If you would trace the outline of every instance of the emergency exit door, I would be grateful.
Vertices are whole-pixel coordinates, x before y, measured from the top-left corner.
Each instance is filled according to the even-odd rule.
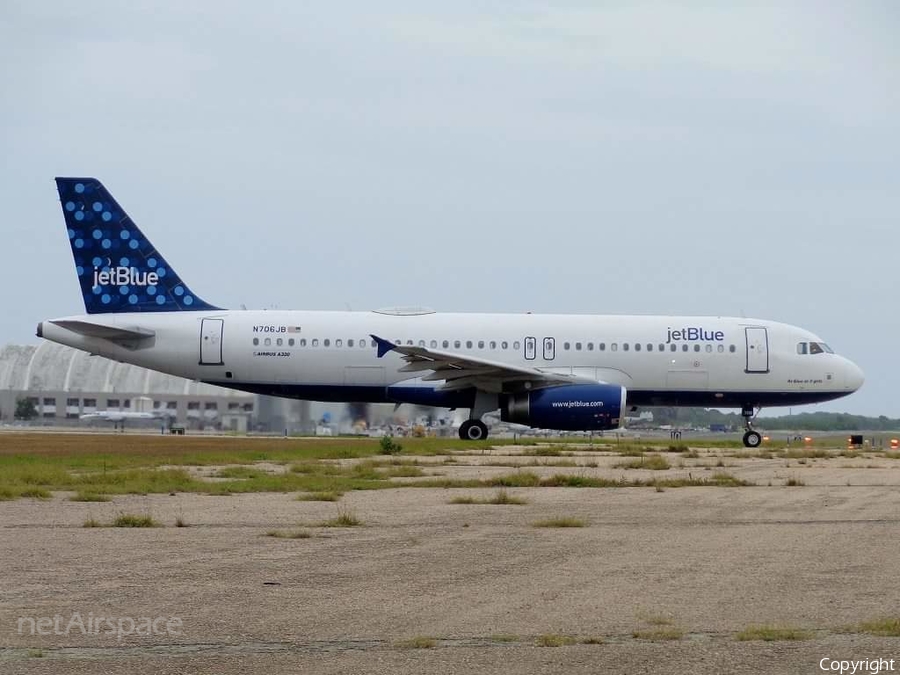
[[[764,327],[745,327],[746,345],[746,373],[765,373],[769,372],[769,363],[767,329]]]
[[[224,323],[224,319],[202,319],[201,324],[200,347],[200,365],[224,365],[222,347]]]

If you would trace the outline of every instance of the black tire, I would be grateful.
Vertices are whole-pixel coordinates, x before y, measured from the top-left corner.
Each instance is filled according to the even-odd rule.
[[[486,425],[479,420],[468,420],[463,422],[459,429],[459,436],[461,440],[478,441],[487,439],[488,435],[488,429]]]
[[[760,446],[762,441],[762,436],[757,432],[752,430],[746,432],[743,437],[743,443],[745,447],[750,448],[756,448]]]

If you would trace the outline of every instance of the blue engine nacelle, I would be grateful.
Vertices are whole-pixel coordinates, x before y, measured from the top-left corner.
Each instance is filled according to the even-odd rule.
[[[501,420],[543,429],[575,431],[598,431],[618,429],[626,403],[626,388],[616,385],[599,383],[595,385],[565,385],[545,388],[523,393],[505,395],[501,401]]]

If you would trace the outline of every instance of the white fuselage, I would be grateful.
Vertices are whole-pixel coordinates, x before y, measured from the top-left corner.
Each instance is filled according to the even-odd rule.
[[[863,382],[861,370],[850,361],[829,351],[803,352],[801,344],[825,344],[811,332],[783,323],[745,318],[588,315],[489,314],[220,310],[199,312],[146,312],[66,317],[67,321],[86,321],[112,327],[152,331],[154,337],[125,343],[84,335],[45,321],[38,331],[45,338],[109,358],[188,378],[255,392],[313,400],[342,401],[402,402],[453,407],[471,407],[467,392],[440,392],[438,383],[419,380],[400,370],[406,363],[394,352],[379,358],[372,334],[402,345],[416,345],[497,362],[574,375],[626,387],[628,405],[774,406],[824,401],[853,393]]]

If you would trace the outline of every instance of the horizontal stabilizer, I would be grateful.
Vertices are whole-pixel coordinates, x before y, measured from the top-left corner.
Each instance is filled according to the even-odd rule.
[[[60,327],[85,336],[113,340],[136,340],[149,338],[155,335],[154,331],[135,326],[131,327],[109,326],[101,324],[77,320],[53,320],[52,323]]]

